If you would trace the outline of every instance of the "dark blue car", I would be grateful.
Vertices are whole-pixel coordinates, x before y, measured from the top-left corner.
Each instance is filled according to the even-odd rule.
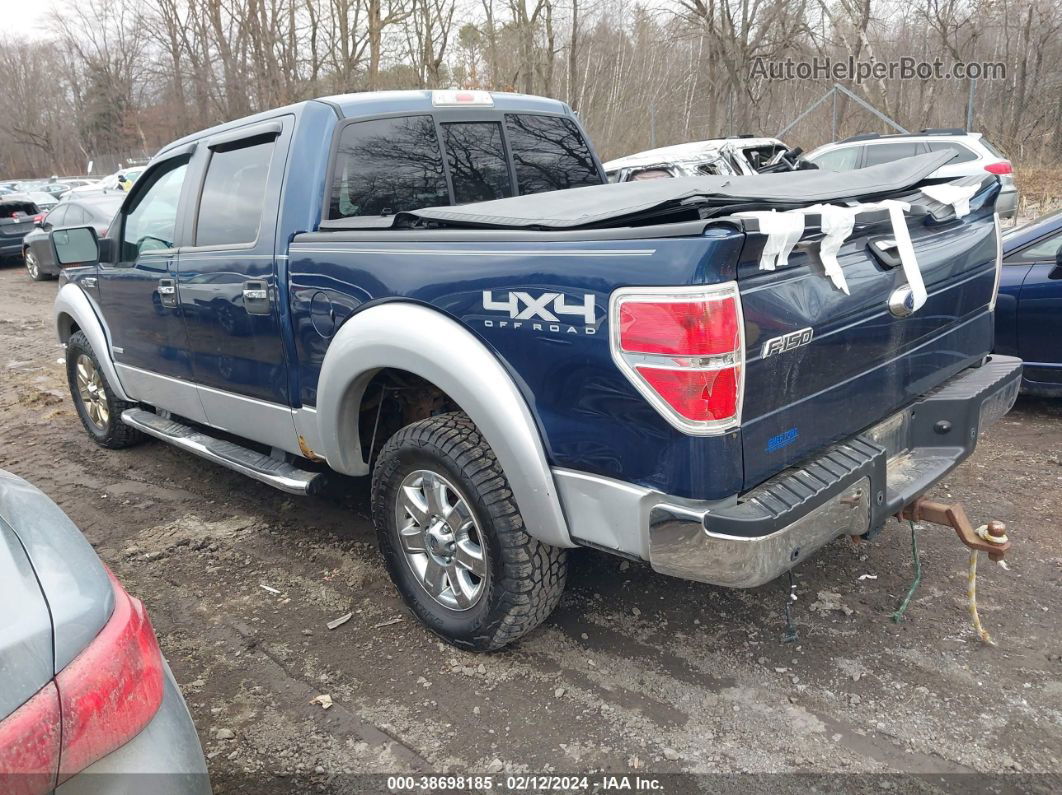
[[[1018,356],[1025,360],[1023,379],[1023,391],[1036,394],[1062,396],[1062,212],[1046,216],[1013,230],[1002,240],[1004,261],[996,315],[996,352]]]

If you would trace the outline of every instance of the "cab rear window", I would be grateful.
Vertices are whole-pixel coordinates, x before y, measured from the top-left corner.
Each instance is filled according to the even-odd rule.
[[[341,130],[330,186],[328,218],[337,219],[361,216],[384,216],[427,207],[476,202],[524,194],[596,184],[603,182],[591,150],[577,126],[568,118],[531,114],[506,114],[495,121],[437,121],[432,115],[423,114],[350,123]]]
[[[592,151],[576,125],[568,118],[530,114],[505,114],[506,128],[512,153],[519,193],[526,194],[584,186],[602,184],[602,178],[594,162]]]
[[[434,121],[431,115],[419,115],[357,122],[346,126],[341,133],[332,180],[329,218],[340,218],[371,215],[388,215],[416,209],[450,204],[450,195]]]
[[[513,195],[511,180],[502,139],[501,126],[498,122],[456,122],[441,124],[443,134],[448,166],[453,187],[455,203],[460,204],[503,198]]]

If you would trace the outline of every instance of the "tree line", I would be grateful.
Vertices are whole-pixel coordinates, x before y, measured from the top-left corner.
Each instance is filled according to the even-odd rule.
[[[0,39],[0,177],[84,172],[91,160],[97,174],[131,158],[149,157],[159,146],[185,133],[256,111],[312,97],[359,91],[443,87],[479,88],[542,94],[565,100],[578,111],[600,153],[607,159],[656,145],[736,134],[774,135],[828,90],[836,78],[772,79],[763,64],[821,59],[889,62],[905,57],[928,62],[1003,63],[1007,74],[999,79],[842,79],[838,81],[905,128],[962,127],[971,108],[974,126],[1019,164],[1054,164],[1062,139],[1062,5],[1054,0],[522,0],[152,0],[66,0],[44,37]],[[810,148],[837,136],[888,128],[850,98],[823,105],[786,133],[786,142]]]

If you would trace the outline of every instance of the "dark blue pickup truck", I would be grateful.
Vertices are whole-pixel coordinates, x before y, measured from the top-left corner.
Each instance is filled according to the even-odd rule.
[[[427,91],[352,95],[305,102],[207,130],[164,147],[134,186],[105,237],[86,227],[52,231],[57,261],[66,266],[54,311],[75,404],[90,436],[113,449],[153,436],[291,493],[313,493],[330,471],[372,478],[372,507],[389,572],[413,611],[431,630],[467,649],[497,649],[538,625],[556,605],[566,580],[566,549],[582,545],[649,562],[659,572],[725,586],[752,587],[776,578],[838,535],[871,536],[972,452],[980,430],[1009,410],[1020,386],[1020,360],[990,355],[1000,268],[997,179],[990,175],[931,185],[941,154],[931,154],[839,175],[815,170],[748,177],[703,177],[610,185],[574,113],[564,103],[520,95]]]

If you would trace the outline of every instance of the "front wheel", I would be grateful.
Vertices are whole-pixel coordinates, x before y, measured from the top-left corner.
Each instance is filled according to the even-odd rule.
[[[101,446],[112,449],[125,448],[142,441],[144,437],[140,431],[124,424],[121,420],[121,412],[136,405],[119,399],[106,381],[97,356],[84,333],[78,330],[67,340],[66,361],[69,388],[80,419],[92,439]]]
[[[538,542],[527,533],[506,478],[493,453],[471,420],[464,413],[450,412],[414,423],[397,432],[382,449],[373,475],[372,504],[381,550],[393,581],[411,610],[428,628],[452,644],[469,650],[486,651],[501,648],[537,627],[558,604],[566,578],[566,550]]]

